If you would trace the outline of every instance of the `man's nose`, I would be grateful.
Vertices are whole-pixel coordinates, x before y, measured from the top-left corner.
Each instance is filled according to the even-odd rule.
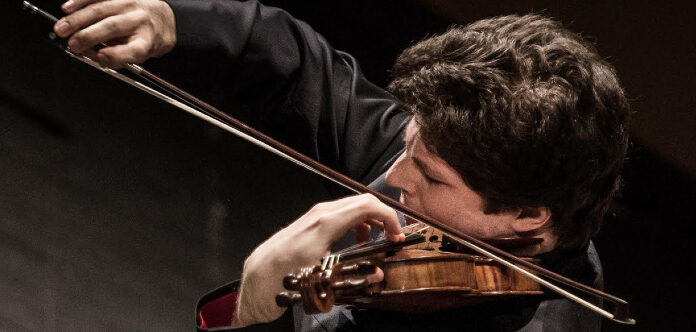
[[[402,152],[401,154],[388,170],[386,174],[386,181],[389,186],[395,187],[399,188],[407,193],[412,193],[414,188],[413,183],[413,176],[409,175],[408,158],[405,152]]]

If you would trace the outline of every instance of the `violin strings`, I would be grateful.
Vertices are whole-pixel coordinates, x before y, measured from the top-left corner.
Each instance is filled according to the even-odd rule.
[[[378,240],[373,244],[365,247],[350,251],[346,252],[342,252],[340,255],[345,259],[351,259],[351,258],[364,256],[375,253],[382,252],[399,249],[406,246],[419,243],[424,241],[426,239],[420,234],[412,233],[408,234],[403,242],[392,242],[385,239]]]
[[[373,239],[362,243],[358,243],[342,249],[332,253],[333,254],[343,254],[348,253],[354,250],[357,250],[364,247],[375,244],[379,241],[386,241],[382,238],[378,239]],[[407,234],[414,233],[422,233],[430,227],[426,225],[420,229],[417,230],[410,233],[410,229],[414,228],[422,224],[412,224],[402,227],[402,231]]]

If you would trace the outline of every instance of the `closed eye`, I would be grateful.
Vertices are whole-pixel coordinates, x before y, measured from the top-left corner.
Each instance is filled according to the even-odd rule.
[[[444,182],[438,180],[428,175],[425,165],[421,160],[414,156],[411,157],[411,158],[428,184],[443,184]]]
[[[428,184],[436,185],[439,184],[443,184],[443,182],[435,179],[429,176],[424,172],[422,172],[424,178]]]

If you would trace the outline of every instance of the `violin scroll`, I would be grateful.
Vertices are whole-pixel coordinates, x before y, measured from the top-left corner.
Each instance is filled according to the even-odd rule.
[[[279,293],[276,297],[276,304],[281,307],[288,307],[296,303],[302,302],[306,313],[311,314],[329,311],[336,301],[336,292],[343,294],[358,294],[369,287],[367,276],[376,272],[377,265],[367,259],[347,264],[338,264],[329,266],[319,265],[301,269],[300,273],[292,273],[283,278],[283,285],[288,291]]]

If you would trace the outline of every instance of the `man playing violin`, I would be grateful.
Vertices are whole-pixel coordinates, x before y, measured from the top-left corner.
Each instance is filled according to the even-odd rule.
[[[612,67],[596,54],[594,47],[556,22],[536,15],[496,17],[457,27],[424,40],[405,50],[396,61],[388,93],[366,81],[352,56],[333,49],[321,36],[283,11],[251,1],[70,0],[62,6],[67,15],[54,26],[57,35],[68,38],[69,49],[80,54],[101,43],[110,45],[91,55],[104,66],[116,68],[162,56],[185,59],[187,51],[222,59],[214,70],[226,77],[225,90],[236,114],[296,148],[351,177],[397,198],[412,208],[480,239],[541,237],[543,242],[517,250],[516,254],[538,257],[544,266],[595,287],[601,287],[601,266],[590,240],[595,234],[620,181],[620,170],[627,146],[628,104]],[[274,296],[283,289],[281,279],[286,274],[317,263],[352,228],[363,239],[371,226],[381,228],[391,242],[405,239],[397,213],[370,195],[357,195],[319,204],[259,246],[245,261],[241,282],[207,295],[199,307],[199,329],[223,326],[253,330],[357,330],[390,329],[409,330],[461,328],[504,330],[598,330],[601,318],[564,299],[549,297],[540,300],[505,303],[429,315],[403,315],[338,307],[329,313],[311,317],[276,306]],[[368,278],[371,282],[379,282],[383,276],[379,270]]]

